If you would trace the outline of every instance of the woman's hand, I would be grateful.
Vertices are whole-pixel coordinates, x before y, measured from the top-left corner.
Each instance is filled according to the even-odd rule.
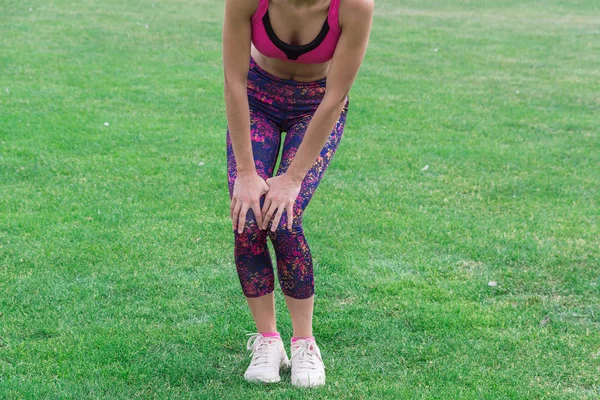
[[[300,190],[302,184],[285,173],[284,174],[267,179],[266,182],[269,187],[262,209],[262,224],[261,229],[266,229],[276,210],[275,217],[272,222],[271,231],[274,232],[279,224],[284,209],[287,209],[287,228],[291,231],[293,220],[293,207]]]
[[[248,209],[252,209],[259,228],[262,224],[262,215],[260,205],[260,197],[269,190],[269,187],[263,178],[259,176],[255,171],[251,173],[238,173],[234,185],[232,199],[230,207],[230,217],[233,223],[233,229],[238,231],[238,233],[242,233],[244,228]]]

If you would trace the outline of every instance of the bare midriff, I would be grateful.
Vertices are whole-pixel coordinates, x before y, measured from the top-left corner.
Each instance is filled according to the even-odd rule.
[[[252,43],[251,46],[251,55],[260,67],[271,74],[283,79],[290,79],[302,82],[309,82],[319,80],[326,77],[329,69],[330,61],[319,64],[305,64],[285,61],[278,59],[265,56],[256,49]]]

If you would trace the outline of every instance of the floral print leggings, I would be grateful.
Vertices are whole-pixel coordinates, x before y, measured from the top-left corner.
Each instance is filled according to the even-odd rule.
[[[252,209],[248,210],[243,233],[234,232],[234,253],[236,268],[245,297],[258,297],[274,292],[274,276],[272,262],[267,243],[267,236],[271,239],[276,256],[279,283],[284,294],[297,299],[310,298],[314,293],[313,263],[311,254],[302,226],[303,215],[341,140],[348,110],[349,100],[347,96],[345,105],[324,147],[302,182],[300,192],[294,203],[292,231],[287,229],[287,209],[283,212],[279,225],[273,233],[270,229],[271,222],[266,230],[260,230],[254,216]],[[257,174],[264,179],[272,177],[279,153],[282,132],[286,132],[277,176],[285,173],[302,141],[310,121],[325,93],[326,78],[310,82],[302,82],[277,77],[260,68],[251,56],[247,84],[247,91],[250,111],[251,141]],[[236,164],[229,129],[227,127],[227,146],[228,186],[231,199],[236,175]],[[261,209],[264,202],[264,194],[260,200]]]

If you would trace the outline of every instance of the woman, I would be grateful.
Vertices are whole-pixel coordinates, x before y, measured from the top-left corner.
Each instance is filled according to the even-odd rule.
[[[242,288],[258,330],[248,339],[247,348],[252,351],[252,360],[244,375],[247,381],[280,382],[279,367],[291,367],[292,384],[305,387],[325,384],[324,365],[312,329],[314,283],[311,254],[302,227],[303,214],[341,139],[349,104],[348,94],[365,55],[372,22],[374,0],[226,0],[223,28],[224,91],[228,126],[227,133],[228,183],[231,200],[230,215],[233,225],[235,264]],[[278,277],[292,320],[291,363],[276,327],[274,300],[274,276],[272,263],[267,244],[267,237],[271,238],[276,253]],[[279,151],[282,132],[286,132],[279,169],[273,174]]]

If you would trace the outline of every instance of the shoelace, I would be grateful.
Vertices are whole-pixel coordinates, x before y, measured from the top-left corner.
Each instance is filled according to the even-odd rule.
[[[259,333],[248,333],[252,336],[248,340],[247,345],[247,349],[252,351],[249,357],[253,357],[251,363],[253,366],[268,364],[268,356],[270,349],[276,345],[276,340],[268,340],[263,336]]]
[[[299,344],[294,344],[295,348],[294,353],[291,360],[296,360],[295,365],[300,368],[307,368],[314,369],[314,367],[317,363],[317,359],[321,360],[321,364],[325,369],[325,367],[322,363],[322,361],[318,354],[314,342],[310,341],[304,341]]]

